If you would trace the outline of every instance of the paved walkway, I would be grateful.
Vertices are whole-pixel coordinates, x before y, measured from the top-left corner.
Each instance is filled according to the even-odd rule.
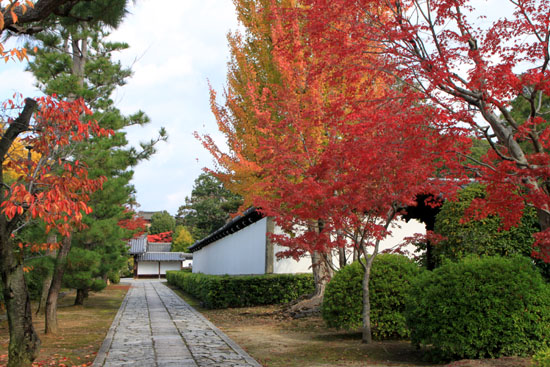
[[[220,367],[261,366],[222,332],[162,283],[158,281],[138,281],[133,283],[117,314],[93,365],[95,367],[103,366],[107,367],[132,366],[170,367],[213,366]]]

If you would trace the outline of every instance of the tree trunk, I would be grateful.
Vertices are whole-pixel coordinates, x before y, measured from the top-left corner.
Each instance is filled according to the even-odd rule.
[[[42,291],[41,296],[37,310],[36,315],[45,313],[45,307],[47,300],[48,295],[52,280],[52,274],[49,274],[44,280],[42,287]],[[50,233],[47,238],[47,243],[52,244],[57,242],[57,237],[54,233]],[[57,255],[55,250],[47,250],[46,255],[53,258]]]
[[[338,249],[339,261],[339,268],[341,269],[345,266],[347,265],[347,260],[345,250],[345,248],[340,248]]]
[[[41,297],[36,311],[36,315],[45,313],[45,307],[47,300],[47,298],[51,284],[52,280],[52,276],[50,275],[45,278],[43,282],[42,287]]]
[[[326,263],[330,260],[328,255],[324,254],[315,251],[311,253],[312,263],[312,270],[314,278],[315,288],[315,292],[313,296],[323,298],[326,285],[330,279],[332,274],[331,267]]]
[[[339,265],[339,269],[341,269],[345,266],[347,265],[347,261],[345,247],[339,247],[338,249]],[[344,238],[341,231],[337,231],[337,239],[338,241],[342,241],[345,239]]]
[[[537,212],[539,224],[541,228],[541,231],[543,231],[549,228],[550,228],[550,215],[548,212],[541,210],[537,209]]]
[[[355,247],[354,246],[352,257],[352,262],[353,262],[357,261],[359,257],[359,253]]]
[[[373,261],[372,256],[371,259],[365,259],[365,264],[362,263],[365,271],[362,282],[362,286],[363,294],[362,299],[363,303],[362,316],[362,342],[368,344],[372,343],[372,334],[370,314],[371,309],[370,300],[370,289],[369,285],[371,269]]]
[[[31,305],[24,277],[22,262],[17,260],[12,248],[13,244],[7,239],[8,235],[4,232],[2,237],[0,247],[0,268],[4,300],[8,319],[10,337],[8,351],[9,356],[8,363],[8,367],[30,366],[39,353],[40,341],[32,323],[32,316]]]
[[[88,297],[88,290],[84,289],[77,289],[77,292],[74,305],[83,305],[84,301],[84,299]]]
[[[45,334],[54,334],[58,332],[57,315],[57,304],[59,292],[61,288],[62,281],[65,268],[65,262],[71,246],[71,237],[69,236],[63,238],[60,248],[58,252],[52,278],[52,282],[49,290],[46,304],[45,323]]]

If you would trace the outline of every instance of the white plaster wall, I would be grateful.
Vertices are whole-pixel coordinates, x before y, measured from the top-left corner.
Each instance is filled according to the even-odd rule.
[[[192,259],[187,259],[182,261],[182,266],[183,268],[187,268],[192,267],[193,262]]]
[[[416,219],[412,219],[407,222],[401,219],[394,222],[397,225],[391,228],[392,235],[388,237],[381,241],[379,250],[381,251],[394,248],[403,242],[406,237],[412,237],[415,233],[426,234],[425,224],[420,222]],[[406,250],[409,256],[413,255],[416,248],[414,245],[403,246],[402,250]]]
[[[297,261],[292,258],[285,258],[277,259],[277,253],[282,251],[286,251],[288,248],[280,246],[275,244],[273,247],[274,253],[274,259],[273,272],[278,274],[291,273],[312,273],[311,264],[311,256],[305,256],[301,258]],[[284,233],[279,226],[275,225],[274,234],[284,234]]]
[[[182,261],[164,261],[162,262],[161,263],[161,275],[165,275],[166,273],[166,271],[173,270],[181,270]]]
[[[158,275],[158,262],[156,261],[139,261],[138,264],[138,275],[151,275],[153,274]]]
[[[297,261],[292,258],[284,258],[278,259],[276,256],[277,252],[284,251],[288,248],[286,248],[276,245],[274,247],[274,258],[275,260],[273,268],[273,272],[278,274],[293,273],[312,273],[311,264],[311,256],[305,256],[301,258]]]
[[[263,218],[247,227],[206,246],[203,248],[193,253],[193,273],[242,275],[245,274],[265,274],[265,250],[266,240],[267,218]]]

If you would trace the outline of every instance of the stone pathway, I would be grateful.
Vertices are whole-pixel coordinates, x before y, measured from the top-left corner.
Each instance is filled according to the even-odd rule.
[[[197,366],[236,367],[247,366],[262,367],[222,332],[162,283],[158,281],[138,281],[133,283],[117,314],[102,346],[94,362],[93,367],[117,367],[122,366],[143,367],[186,367]]]

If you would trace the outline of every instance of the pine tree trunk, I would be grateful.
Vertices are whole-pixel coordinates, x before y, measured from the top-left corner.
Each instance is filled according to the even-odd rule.
[[[58,332],[57,315],[57,303],[60,289],[61,289],[62,282],[65,266],[66,258],[69,252],[72,243],[70,236],[63,238],[56,260],[52,278],[52,282],[49,291],[46,303],[45,322],[45,334],[54,334]]]
[[[43,282],[42,287],[41,297],[36,311],[36,315],[45,313],[45,307],[47,300],[48,295],[52,280],[52,276],[50,275],[45,278]]]
[[[83,289],[77,289],[77,292],[74,305],[83,305],[84,301],[84,300],[87,296],[87,291]]]
[[[13,244],[8,239],[7,231],[3,231],[1,240],[0,249],[0,268],[4,300],[8,319],[10,339],[8,349],[8,367],[30,366],[38,354],[40,345],[40,341],[32,323],[32,316],[31,305],[23,273],[23,267],[21,262],[17,260],[12,248]],[[5,229],[5,222],[1,224]]]

